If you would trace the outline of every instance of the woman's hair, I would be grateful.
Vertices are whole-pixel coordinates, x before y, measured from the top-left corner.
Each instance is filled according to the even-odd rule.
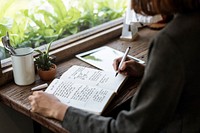
[[[176,13],[185,13],[195,11],[200,11],[200,0],[131,0],[131,5],[132,9],[133,9],[138,13],[149,15],[153,15],[158,14],[168,15]]]

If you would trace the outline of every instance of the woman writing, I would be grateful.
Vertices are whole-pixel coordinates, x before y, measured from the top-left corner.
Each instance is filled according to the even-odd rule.
[[[148,56],[148,60],[145,67],[142,65],[130,60],[125,61],[119,72],[133,76],[143,76],[142,80],[138,89],[130,104],[130,111],[122,110],[116,118],[106,117],[95,115],[63,104],[55,97],[41,91],[33,93],[29,98],[32,108],[31,112],[36,112],[42,115],[60,120],[64,128],[74,133],[82,132],[89,133],[140,133],[200,133],[200,75],[199,67],[200,69],[200,58],[199,54],[200,46],[200,28],[199,24],[200,20],[200,0],[132,0],[132,8],[138,13],[150,15],[160,14],[165,15],[174,15],[174,19],[162,30],[159,33],[150,43]],[[121,59],[121,58],[114,60],[114,68],[116,69]]]

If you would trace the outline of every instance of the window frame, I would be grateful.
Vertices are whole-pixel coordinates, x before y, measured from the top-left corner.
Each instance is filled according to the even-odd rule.
[[[89,29],[70,36],[53,42],[49,54],[55,56],[56,58],[55,62],[58,63],[61,61],[69,59],[73,57],[74,55],[84,51],[87,50],[97,47],[104,44],[110,40],[112,39],[120,36],[122,31],[122,26],[124,18],[125,17],[121,17],[121,18],[114,20],[108,22],[95,27]],[[12,69],[11,58],[8,58],[0,61],[0,86],[11,81],[13,78]],[[47,47],[45,45],[43,46],[38,47],[38,49],[43,50]],[[34,57],[35,57],[39,54],[35,52],[34,52]]]

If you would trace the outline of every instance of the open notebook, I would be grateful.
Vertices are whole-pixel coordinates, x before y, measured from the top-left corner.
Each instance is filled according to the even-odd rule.
[[[96,114],[101,114],[113,97],[119,90],[122,86],[125,81],[126,81],[127,77],[123,75],[119,74],[115,77],[115,73],[112,72],[95,69],[74,65],[65,72],[64,72],[60,78],[61,79],[54,79],[45,91],[46,92],[54,95],[62,102],[70,106],[85,110],[92,112]]]

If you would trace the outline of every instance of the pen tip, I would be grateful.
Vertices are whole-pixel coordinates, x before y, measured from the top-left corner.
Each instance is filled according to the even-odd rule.
[[[115,78],[118,74],[118,71],[115,75]]]

